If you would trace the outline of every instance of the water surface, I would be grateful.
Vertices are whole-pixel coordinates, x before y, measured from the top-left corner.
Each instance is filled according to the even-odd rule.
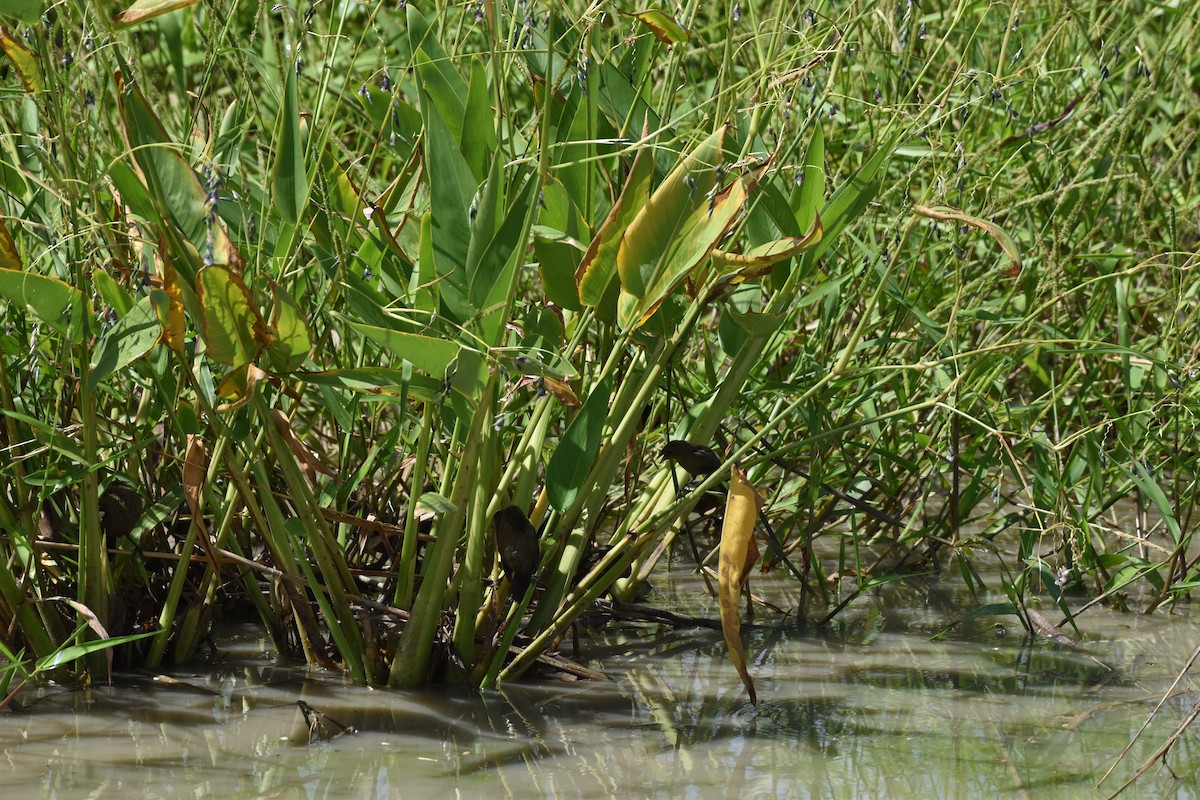
[[[1148,716],[1200,640],[1200,625],[1181,612],[1146,617],[1097,608],[1082,617],[1083,649],[1026,638],[1014,617],[976,619],[935,635],[975,606],[954,583],[933,582],[893,587],[854,602],[833,624],[817,629],[758,615],[746,642],[760,703],[750,706],[717,632],[633,624],[609,625],[582,638],[584,660],[611,675],[609,682],[567,681],[553,675],[479,696],[453,690],[402,692],[357,688],[330,674],[275,667],[267,639],[251,626],[228,629],[212,662],[174,670],[169,676],[123,675],[112,686],[81,690],[53,686],[21,695],[28,712],[0,714],[6,795],[14,798],[171,797],[395,798],[444,797],[876,798],[1105,797],[1158,749],[1200,698],[1196,678],[1186,675],[1150,727],[1100,790],[1095,785]],[[1129,797],[1200,797],[1200,728],[1185,733],[1166,760],[1174,772],[1155,766],[1130,789]],[[678,573],[651,599],[656,605],[716,616],[694,577]],[[329,716],[314,743],[298,700]],[[754,588],[786,608],[788,591],[758,579]],[[355,730],[337,737],[337,723]]]

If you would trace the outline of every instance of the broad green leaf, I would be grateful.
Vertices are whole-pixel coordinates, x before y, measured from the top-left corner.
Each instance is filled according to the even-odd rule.
[[[293,297],[282,287],[272,282],[272,291],[274,295],[274,306],[271,324],[272,340],[266,351],[267,358],[274,370],[279,373],[288,373],[300,368],[307,359],[311,348],[311,339],[305,318]]]
[[[161,217],[146,187],[141,181],[133,169],[122,161],[114,161],[109,167],[109,177],[116,192],[117,200],[127,206],[135,214],[152,223],[161,224]]]
[[[23,22],[34,23],[38,21],[42,14],[43,0],[7,0],[0,8],[0,16],[6,16],[13,17]]]
[[[103,299],[115,312],[118,318],[122,317],[134,306],[134,300],[131,294],[101,267],[93,267],[93,280],[100,295]]]
[[[455,389],[461,389],[465,395],[472,396],[479,366],[483,363],[482,354],[455,341],[368,325],[346,319],[351,327],[397,356],[410,362],[418,369],[435,378],[453,378]]]
[[[113,21],[114,27],[119,30],[129,27],[138,23],[197,3],[200,0],[138,0],[124,11],[117,14]]]
[[[479,332],[490,347],[501,344],[505,305],[513,286],[516,270],[523,257],[525,240],[524,236],[528,229],[531,215],[536,213],[535,200],[538,183],[535,173],[525,177],[525,184],[508,207],[502,223],[484,250],[479,263],[471,266],[469,299],[474,307],[479,309]]]
[[[599,64],[600,87],[596,100],[601,111],[620,136],[633,136],[635,129],[628,127],[644,121],[644,130],[659,131],[663,126],[662,120],[637,89],[615,64],[606,60]]]
[[[761,312],[739,312],[730,308],[728,313],[738,327],[756,337],[765,337],[771,334],[779,328],[787,318],[787,314],[773,314]]]
[[[213,266],[202,269],[197,278],[197,290],[203,315],[203,331],[208,355],[212,360],[237,367],[253,361],[270,341],[270,335],[248,288],[241,278],[223,266]]]
[[[1157,511],[1169,530],[1173,542],[1179,543],[1182,533],[1181,528],[1174,508],[1162,488],[1142,462],[1138,461],[1134,463],[1136,468],[1133,472],[1125,470],[1139,488],[1154,504]]]
[[[428,98],[437,106],[443,121],[451,133],[453,145],[457,148],[463,136],[462,126],[465,113],[465,104],[470,88],[455,66],[455,61],[444,48],[436,31],[432,30],[423,15],[416,9],[414,4],[408,4],[407,9],[407,31],[422,84]],[[428,113],[423,101],[421,112],[423,116]]]
[[[42,91],[42,75],[35,55],[25,44],[9,35],[8,31],[0,26],[0,46],[11,62],[27,94]]]
[[[67,336],[72,343],[77,343],[82,339],[83,323],[83,314],[91,311],[85,311],[85,301],[80,291],[59,279],[14,269],[0,269],[0,295],[31,314],[52,328]]]
[[[582,248],[580,244],[560,232],[555,231],[534,237],[534,250],[538,263],[538,269],[543,290],[547,298],[562,308],[574,311],[583,310],[577,295],[574,277]]]
[[[551,457],[546,469],[546,490],[550,503],[556,510],[563,512],[572,505],[590,471],[601,443],[604,426],[609,410],[612,379],[611,375],[597,384],[568,428]]]
[[[746,667],[746,658],[740,635],[739,600],[742,586],[759,557],[759,550],[753,535],[762,501],[755,489],[736,466],[731,472],[731,483],[728,495],[720,542],[718,574],[720,612],[723,634],[733,662],[753,704],[757,702],[755,688]]]
[[[806,252],[806,263],[813,263],[837,240],[841,233],[867,206],[880,187],[876,177],[887,162],[894,150],[899,135],[893,133],[878,144],[874,152],[856,173],[838,188],[820,213],[823,227],[822,240]]]
[[[665,12],[652,9],[634,12],[628,12],[618,9],[619,13],[624,16],[636,19],[650,29],[653,35],[660,41],[667,44],[685,43],[689,37],[689,32],[677,23],[674,18]]]
[[[465,271],[468,289],[468,304],[474,310],[482,308],[487,292],[481,292],[475,283],[480,264],[488,247],[500,226],[505,196],[505,178],[502,161],[498,152],[492,160],[481,192],[477,193],[471,207],[472,214]]]
[[[823,203],[826,183],[825,153],[823,132],[819,117],[815,122],[813,131],[800,176],[800,184],[793,193],[792,204],[801,231],[811,230],[818,219],[818,213]]]
[[[600,303],[616,271],[618,246],[626,229],[645,204],[649,195],[649,184],[653,175],[654,165],[651,147],[647,146],[638,150],[620,196],[586,251],[575,274],[580,302],[584,305],[594,307]]]
[[[299,223],[307,201],[308,185],[301,134],[296,87],[296,69],[287,69],[281,106],[277,141],[278,145],[273,174],[273,199],[284,220],[292,224]]]
[[[241,259],[234,251],[219,220],[211,215],[207,202],[207,193],[192,168],[149,105],[138,86],[127,84],[118,74],[118,102],[120,115],[127,141],[145,178],[147,192],[154,205],[164,217],[171,219],[197,252],[211,256],[210,263],[238,263]]]
[[[288,378],[323,386],[327,386],[385,398],[399,398],[404,394],[428,401],[435,400],[442,389],[442,381],[424,376],[413,375],[406,370],[374,367],[366,367],[310,372],[298,371],[290,374]]]
[[[103,379],[127,366],[150,351],[159,341],[162,331],[151,297],[147,296],[142,298],[103,335],[92,353],[91,368],[87,377],[87,389],[92,392]]]
[[[440,279],[438,291],[445,306],[457,322],[465,322],[474,314],[468,299],[469,279],[466,270],[470,223],[468,212],[478,186],[460,151],[443,115],[428,94],[423,93],[421,110],[426,130],[424,145],[430,191],[432,251],[435,271]],[[423,87],[427,78],[432,83],[438,71],[423,51],[418,51],[416,60]]]
[[[487,165],[489,157],[496,152],[497,144],[495,129],[496,117],[489,92],[486,73],[482,64],[477,58],[471,61],[471,80],[464,110],[460,151],[477,181],[482,181],[487,173]]]

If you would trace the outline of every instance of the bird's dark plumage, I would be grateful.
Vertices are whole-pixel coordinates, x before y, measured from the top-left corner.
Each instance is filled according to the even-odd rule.
[[[119,539],[130,534],[140,520],[144,507],[143,497],[131,486],[119,480],[114,480],[99,498],[100,524],[105,537],[107,547],[115,547]]]
[[[503,571],[509,581],[513,598],[519,601],[523,598],[532,582],[540,560],[538,533],[519,506],[511,505],[498,511],[492,520],[496,545]]]
[[[671,440],[663,447],[662,456],[678,464],[694,476],[707,476],[717,471],[723,462],[722,458],[710,448],[684,440]]]

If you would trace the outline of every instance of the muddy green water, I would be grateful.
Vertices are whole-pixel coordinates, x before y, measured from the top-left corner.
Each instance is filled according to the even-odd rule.
[[[1150,727],[1099,790],[1095,786],[1162,697],[1200,640],[1196,616],[1178,612],[1148,618],[1095,608],[1082,617],[1086,654],[1043,640],[1029,641],[1012,617],[982,619],[958,626],[941,639],[930,636],[972,608],[956,583],[897,586],[855,603],[832,625],[819,631],[785,623],[753,631],[747,641],[760,703],[751,707],[714,631],[673,631],[645,624],[611,625],[583,639],[583,659],[613,676],[610,682],[568,682],[552,677],[475,697],[449,692],[396,692],[349,687],[335,676],[274,667],[266,639],[252,628],[227,629],[218,659],[164,676],[123,676],[111,687],[75,690],[51,686],[22,694],[26,714],[0,713],[0,769],[7,798],[353,798],[444,797],[881,798],[1104,797],[1116,790],[1166,739],[1200,699],[1200,681],[1186,675]],[[1183,734],[1163,767],[1153,767],[1125,797],[1200,797],[1200,725]],[[713,613],[692,579],[684,575],[661,587],[653,601],[661,607]],[[357,732],[311,744],[298,699]]]

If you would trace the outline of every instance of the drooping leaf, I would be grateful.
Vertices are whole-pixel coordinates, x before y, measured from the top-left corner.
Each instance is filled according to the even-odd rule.
[[[819,242],[822,237],[822,226],[818,215],[810,232],[802,237],[788,237],[767,242],[754,248],[743,254],[731,253],[718,250],[713,250],[713,260],[719,269],[733,271],[734,276],[731,282],[736,283],[762,276],[772,265],[789,258]]]
[[[137,0],[130,7],[116,15],[113,20],[114,27],[119,30],[129,27],[138,23],[197,3],[200,0]]]
[[[762,501],[755,489],[737,467],[733,467],[720,543],[718,576],[720,609],[723,633],[732,660],[754,705],[757,701],[753,682],[747,670],[744,649],[740,635],[739,599],[742,585],[759,557],[759,550],[753,535]]]
[[[636,19],[650,29],[653,35],[660,41],[668,45],[687,42],[690,34],[671,16],[665,12],[654,9],[632,12],[628,12],[618,9],[619,13],[624,16]]]
[[[310,480],[315,482],[317,471],[329,476],[336,474],[322,460],[319,455],[301,440],[295,432],[286,414],[279,409],[271,409],[270,414],[271,420],[284,439],[297,464]]]
[[[247,363],[235,368],[225,375],[219,383],[216,391],[217,397],[227,401],[218,405],[216,410],[220,413],[228,413],[244,406],[252,399],[257,383],[268,377],[266,373],[252,363]]]
[[[214,570],[219,574],[219,568],[214,557],[214,548],[208,533],[207,526],[204,521],[203,506],[203,489],[207,475],[209,457],[201,435],[188,435],[184,462],[182,466],[182,480],[185,499],[192,515],[193,523],[198,530],[200,542]]]
[[[984,231],[995,239],[1003,251],[1014,262],[1014,267],[1018,272],[1022,267],[1022,263],[1016,243],[1009,234],[997,225],[986,220],[969,215],[958,209],[945,206],[929,207],[914,203],[912,211],[935,220],[944,221],[956,221],[961,222]]]
[[[12,37],[5,28],[0,27],[0,46],[12,64],[26,92],[31,94],[42,91],[42,76],[35,54],[22,42]]]
[[[561,512],[571,506],[591,469],[601,442],[605,421],[608,415],[612,380],[610,376],[597,384],[568,428],[551,457],[546,469],[546,490],[552,507]]]
[[[14,269],[0,269],[0,296],[31,313],[43,322],[68,337],[71,342],[78,343],[82,336],[85,301],[80,291],[59,279]]]
[[[265,323],[253,301],[252,294],[241,278],[222,265],[203,268],[197,278],[197,288],[203,316],[203,330],[208,356],[215,361],[236,366],[248,363],[254,360],[271,339]]]

